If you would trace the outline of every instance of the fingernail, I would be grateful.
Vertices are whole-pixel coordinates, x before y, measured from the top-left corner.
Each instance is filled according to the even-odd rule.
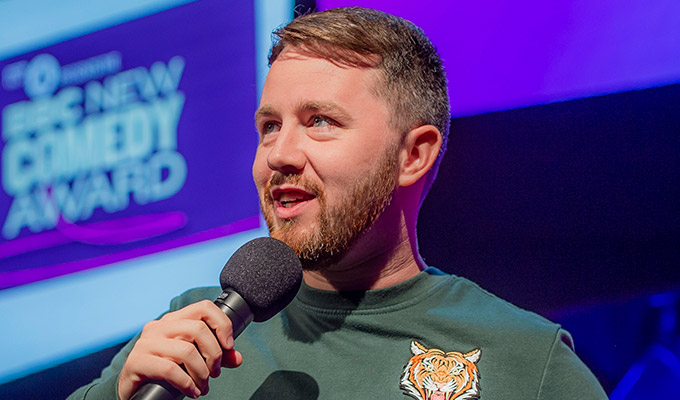
[[[201,393],[201,392],[196,386],[194,389],[194,394],[193,398],[197,398],[200,397]]]
[[[234,340],[232,336],[230,336],[228,337],[226,345],[227,345],[227,349],[232,349],[234,344]]]

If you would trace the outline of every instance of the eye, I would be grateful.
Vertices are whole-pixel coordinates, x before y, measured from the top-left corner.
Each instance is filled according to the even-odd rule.
[[[268,121],[262,124],[262,126],[261,131],[262,135],[266,135],[271,134],[277,132],[280,128],[279,124],[271,121]]]
[[[461,373],[464,369],[464,367],[461,363],[457,362],[451,369],[449,373],[453,375],[457,375]]]
[[[311,126],[317,128],[328,128],[332,126],[332,125],[336,125],[333,120],[327,117],[318,115],[316,115],[311,118],[310,123]]]
[[[426,372],[434,372],[435,370],[435,368],[433,364],[433,360],[432,358],[428,358],[423,360],[422,365],[424,368]]]
[[[328,121],[322,117],[318,116],[314,116],[313,119],[312,126],[317,127],[324,127],[329,125]]]

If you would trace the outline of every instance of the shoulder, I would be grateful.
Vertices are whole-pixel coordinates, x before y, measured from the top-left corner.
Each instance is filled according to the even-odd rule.
[[[512,377],[522,383],[523,397],[544,399],[581,398],[606,398],[597,380],[575,353],[571,335],[557,324],[533,312],[521,308],[489,292],[467,278],[439,273],[435,275],[437,282],[428,301],[428,317],[436,316],[448,324],[448,331],[455,344],[466,351],[475,348],[480,350],[481,358],[478,365],[486,384],[486,393],[493,399],[497,392],[499,397],[509,389],[502,384],[504,378]],[[578,393],[584,396],[570,396]],[[505,398],[514,398],[510,394]]]
[[[172,299],[170,303],[170,311],[178,310],[188,305],[204,300],[215,300],[222,292],[222,288],[215,286],[208,287],[201,287],[190,289],[178,296]]]
[[[560,326],[537,314],[519,307],[489,292],[470,280],[459,276],[446,274],[434,269],[435,273],[431,273],[429,269],[425,271],[432,274],[438,282],[434,287],[434,296],[438,311],[452,316],[458,321],[463,321],[466,326],[473,330],[483,332],[501,332],[510,336],[536,339],[540,338],[546,348],[550,347],[561,331]]]

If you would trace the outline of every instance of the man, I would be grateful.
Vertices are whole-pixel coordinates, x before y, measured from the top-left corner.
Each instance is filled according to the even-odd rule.
[[[271,235],[286,242],[299,256],[304,266],[304,284],[294,301],[281,313],[265,323],[250,325],[234,346],[229,319],[210,302],[222,291],[218,288],[193,289],[172,301],[170,312],[145,326],[141,334],[120,352],[98,380],[74,393],[72,398],[129,398],[146,379],[164,379],[190,397],[241,399],[273,398],[282,399],[412,398],[421,400],[607,398],[595,378],[573,353],[569,335],[554,324],[492,296],[469,281],[426,266],[417,250],[416,225],[419,207],[434,178],[443,153],[449,126],[448,94],[441,61],[424,33],[409,22],[377,11],[349,7],[300,17],[277,32],[279,40],[272,49],[270,70],[255,117],[260,140],[252,172]]]

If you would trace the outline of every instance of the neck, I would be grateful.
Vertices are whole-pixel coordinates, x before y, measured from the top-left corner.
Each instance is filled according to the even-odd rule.
[[[379,289],[391,286],[413,277],[427,266],[418,253],[416,231],[417,211],[408,214],[401,206],[397,195],[392,202],[374,224],[365,232],[348,248],[347,253],[339,263],[317,270],[304,271],[304,279],[306,284],[311,287],[324,290],[342,291]]]
[[[420,257],[415,258],[411,252],[401,251],[401,246],[397,249],[385,251],[375,254],[371,257],[352,264],[337,265],[319,270],[309,271],[304,271],[304,279],[306,284],[316,289],[341,291],[378,289],[391,286],[413,277],[425,267],[424,263]]]

